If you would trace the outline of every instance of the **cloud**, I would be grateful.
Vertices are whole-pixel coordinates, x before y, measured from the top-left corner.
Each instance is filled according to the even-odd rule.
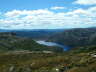
[[[96,4],[96,0],[78,0],[74,2],[75,4],[86,5],[92,5]]]
[[[0,28],[13,29],[49,29],[64,28],[77,28],[82,27],[80,28],[89,27],[96,26],[96,7],[92,7],[90,8],[85,10],[81,8],[71,11],[67,12],[60,12],[56,13],[53,11],[51,11],[47,9],[30,10],[17,10],[9,11],[5,13],[3,13],[3,17],[4,18],[0,19]]]
[[[6,17],[18,17],[28,15],[35,15],[46,14],[50,14],[51,12],[46,9],[39,9],[37,10],[16,10],[10,11],[6,13],[5,14]]]
[[[66,9],[65,7],[55,6],[56,7],[52,7],[49,9],[55,10]]]

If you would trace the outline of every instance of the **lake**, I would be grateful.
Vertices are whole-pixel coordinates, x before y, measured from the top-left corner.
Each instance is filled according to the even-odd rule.
[[[53,42],[47,42],[43,40],[38,40],[40,41],[35,41],[39,44],[40,44],[48,46],[55,46],[60,47],[64,49],[64,51],[66,51],[70,50],[70,47],[65,45],[60,44]]]

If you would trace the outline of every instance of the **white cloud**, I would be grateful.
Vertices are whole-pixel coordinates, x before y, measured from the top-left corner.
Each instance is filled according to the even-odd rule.
[[[86,10],[82,9],[81,8],[73,11],[64,13],[64,12],[55,13],[55,12],[47,10],[47,9],[31,10],[15,10],[4,13],[4,18],[0,19],[0,28],[15,29],[39,29],[37,28],[46,29],[61,28],[72,28],[83,27],[87,27],[96,26],[96,7],[92,7]]]
[[[6,13],[5,14],[6,17],[18,17],[22,15],[22,16],[29,15],[35,15],[48,14],[53,13],[51,12],[46,9],[39,9],[37,10],[16,10],[10,11]]]
[[[52,10],[55,10],[66,9],[65,7],[55,6],[56,7],[51,7]]]
[[[18,17],[21,13],[22,15],[22,12],[18,10],[15,10],[5,13],[5,16],[10,17]]]
[[[92,5],[96,4],[96,0],[78,0],[74,2],[75,4],[86,5]]]

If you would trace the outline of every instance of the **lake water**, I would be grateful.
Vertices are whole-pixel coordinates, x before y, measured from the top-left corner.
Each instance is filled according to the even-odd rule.
[[[40,44],[48,46],[55,46],[60,47],[64,49],[64,51],[67,51],[71,48],[68,46],[63,45],[56,43],[52,42],[48,42],[41,40],[37,41],[35,41],[39,44]]]

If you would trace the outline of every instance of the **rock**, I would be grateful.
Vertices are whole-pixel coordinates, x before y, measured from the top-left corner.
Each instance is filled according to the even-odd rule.
[[[12,66],[9,68],[9,72],[13,72],[15,68],[16,67]]]

